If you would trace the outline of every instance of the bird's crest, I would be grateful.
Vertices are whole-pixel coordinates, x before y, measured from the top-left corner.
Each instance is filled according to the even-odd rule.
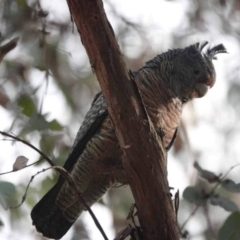
[[[217,54],[222,53],[227,53],[227,51],[223,44],[218,44],[220,45],[217,45],[211,48],[209,47],[206,52],[207,53],[203,53],[206,57],[212,60],[213,59],[217,59],[216,56]],[[205,41],[202,43],[196,43],[195,45],[198,49],[201,53],[202,52],[204,48],[208,43],[209,42]]]

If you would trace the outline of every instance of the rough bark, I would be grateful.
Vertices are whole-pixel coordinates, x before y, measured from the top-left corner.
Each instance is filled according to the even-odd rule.
[[[178,229],[174,212],[169,194],[166,165],[167,159],[166,153],[141,102],[136,86],[129,76],[122,56],[115,38],[114,33],[108,21],[103,8],[103,4],[101,0],[68,0],[68,4],[74,21],[80,34],[82,42],[85,47],[92,66],[97,76],[102,90],[107,102],[110,115],[115,126],[117,137],[125,155],[124,165],[129,179],[129,183],[135,199],[139,218],[145,239],[150,240],[174,240],[179,239]]]

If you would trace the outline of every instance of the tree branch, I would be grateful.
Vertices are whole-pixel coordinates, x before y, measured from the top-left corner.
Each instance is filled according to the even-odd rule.
[[[2,60],[7,53],[14,49],[17,45],[17,43],[19,39],[18,37],[17,37],[13,39],[8,42],[4,45],[3,44],[0,48],[0,64]]]
[[[0,134],[4,136],[9,137],[15,140],[23,143],[33,149],[37,152],[52,166],[54,166],[55,165],[49,157],[37,148],[30,143],[20,138],[6,132],[4,132],[0,131]]]
[[[139,218],[145,239],[152,240],[172,240],[179,239],[179,234],[169,192],[166,167],[167,163],[166,153],[142,104],[135,82],[129,76],[113,31],[104,11],[102,0],[68,0],[68,4],[73,18],[76,24],[81,37],[82,42],[85,47],[93,69],[95,71],[104,95],[108,104],[108,109],[113,122],[120,145],[125,155],[124,166],[128,175],[129,183],[135,199]]]

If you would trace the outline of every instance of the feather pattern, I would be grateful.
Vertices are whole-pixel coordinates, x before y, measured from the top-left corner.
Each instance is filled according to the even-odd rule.
[[[131,73],[131,77],[134,78],[146,110],[157,132],[161,137],[164,147],[168,150],[173,144],[181,118],[182,111],[185,103],[193,98],[198,98],[204,96],[207,92],[208,88],[214,86],[216,75],[212,61],[218,53],[225,53],[227,49],[221,44],[209,49],[204,54],[203,50],[208,42],[203,42],[202,44],[198,43],[182,49],[178,49],[170,50],[157,56],[146,63],[144,67],[135,72]],[[83,197],[89,206],[100,199],[105,192],[117,183],[127,184],[128,180],[122,164],[122,159],[123,153],[119,146],[114,127],[108,114],[107,105],[103,95],[99,92],[96,96],[89,111],[86,116],[78,132],[71,151],[64,165],[64,167],[71,175]],[[37,230],[47,237],[57,239],[61,238],[68,230],[76,220],[85,208],[76,195],[75,189],[62,177],[60,176],[55,186],[36,204],[31,213],[32,220]]]

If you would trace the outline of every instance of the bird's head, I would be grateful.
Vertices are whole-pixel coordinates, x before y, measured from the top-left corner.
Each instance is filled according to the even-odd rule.
[[[203,51],[204,47],[209,43],[204,41],[202,44],[198,43],[195,44],[183,49],[176,49],[177,53],[174,58],[172,58],[171,70],[168,78],[170,82],[172,90],[174,91],[177,97],[181,98],[183,102],[185,102],[194,98],[201,98],[207,93],[208,89],[212,87],[215,83],[216,79],[216,75],[214,67],[212,60],[216,59],[216,55],[220,53],[227,53],[225,47],[221,44]]]

